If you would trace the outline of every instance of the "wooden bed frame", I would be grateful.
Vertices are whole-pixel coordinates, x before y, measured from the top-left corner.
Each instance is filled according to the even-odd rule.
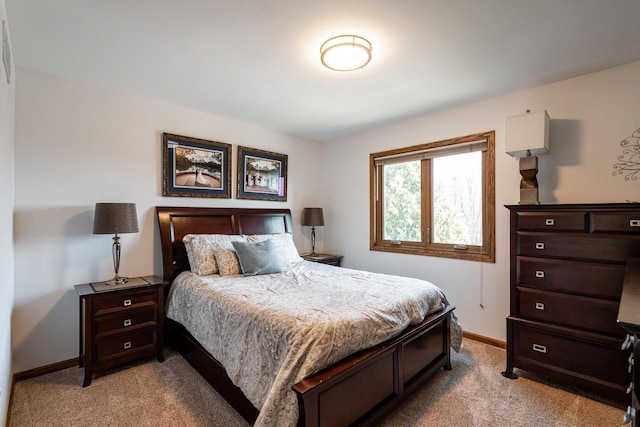
[[[440,312],[427,316],[422,323],[409,327],[398,336],[367,350],[361,351],[322,371],[295,384],[293,388],[297,395],[300,415],[298,425],[311,427],[324,426],[372,425],[402,398],[442,368],[450,371],[450,317],[454,307],[448,306]],[[156,207],[162,250],[164,278],[170,282],[181,272],[190,268],[182,238],[187,234],[273,234],[293,231],[291,213],[286,209],[197,208],[189,207]],[[167,343],[180,352],[183,356],[250,424],[254,424],[259,412],[229,378],[223,366],[214,358],[178,323],[167,318]]]

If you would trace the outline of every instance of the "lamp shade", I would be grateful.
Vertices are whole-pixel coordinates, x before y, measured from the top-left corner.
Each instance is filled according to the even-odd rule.
[[[304,208],[302,216],[302,226],[324,226],[323,209],[321,208]]]
[[[139,232],[136,208],[135,203],[96,203],[93,230],[93,234],[110,234],[133,233]]]
[[[505,140],[505,150],[507,154],[516,157],[523,157],[529,153],[533,155],[541,154],[549,152],[549,126],[550,120],[549,116],[545,110],[526,112],[528,113],[509,117],[506,119]]]

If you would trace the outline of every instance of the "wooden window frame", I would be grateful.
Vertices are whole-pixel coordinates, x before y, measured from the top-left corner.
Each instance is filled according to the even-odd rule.
[[[487,262],[495,262],[495,130],[451,139],[370,154],[370,250],[401,253]],[[482,191],[482,245],[467,245],[465,249],[454,248],[454,244],[431,243],[430,231],[432,227],[431,208],[432,204],[431,177],[431,162],[428,158],[421,160],[421,219],[422,241],[416,242],[383,240],[382,236],[383,214],[383,164],[375,164],[383,158],[408,158],[419,154],[440,151],[453,153],[456,145],[468,145],[479,141],[486,142],[486,150],[482,150],[482,170],[483,174]]]

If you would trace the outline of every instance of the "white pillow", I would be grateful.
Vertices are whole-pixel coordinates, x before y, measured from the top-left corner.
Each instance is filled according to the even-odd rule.
[[[299,255],[298,251],[293,241],[292,235],[288,233],[282,233],[280,234],[250,235],[245,236],[247,241],[252,242],[260,242],[266,240],[272,240],[282,268],[287,268],[293,263],[304,260]]]
[[[189,261],[191,271],[196,274],[201,275],[208,275],[218,273],[218,268],[215,257],[214,251],[219,250],[227,250],[234,251],[231,241],[245,241],[244,237],[240,235],[210,234],[187,234],[183,239]]]

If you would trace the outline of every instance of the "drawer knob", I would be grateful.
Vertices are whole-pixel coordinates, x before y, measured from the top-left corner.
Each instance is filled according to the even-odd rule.
[[[635,417],[636,413],[635,409],[631,406],[628,406],[627,410],[623,417],[622,424],[629,424]]]
[[[124,300],[123,304],[126,308],[126,306],[130,306],[132,302],[131,299],[127,299],[125,300]]]
[[[538,344],[533,344],[533,350],[537,352],[544,353],[548,352],[546,346]]]
[[[640,219],[634,219],[630,220],[630,226],[633,227],[640,227]]]
[[[132,322],[131,319],[126,319],[125,321],[124,319],[124,323],[123,321],[125,327],[130,326],[131,326]]]
[[[538,310],[544,311],[545,310],[545,306],[544,303],[538,302],[536,302],[535,307]]]
[[[626,394],[629,394],[633,391],[634,385],[632,381],[626,390]]]
[[[132,348],[131,347],[131,342],[125,342],[123,346],[125,350],[128,349]]]
[[[627,334],[626,338],[621,347],[622,350],[626,350],[630,348],[635,342],[635,338],[633,335]]]
[[[539,250],[543,250],[545,248],[545,244],[542,242],[537,242],[535,245],[535,249]]]
[[[629,356],[628,361],[629,364],[628,369],[628,373],[631,373],[633,369],[634,363],[634,357],[633,353]]]
[[[536,271],[535,273],[535,277],[538,278],[544,278],[545,276],[545,275],[544,271]]]
[[[556,223],[555,222],[553,218],[549,219],[546,219],[545,221],[545,225],[548,226],[552,226]]]

